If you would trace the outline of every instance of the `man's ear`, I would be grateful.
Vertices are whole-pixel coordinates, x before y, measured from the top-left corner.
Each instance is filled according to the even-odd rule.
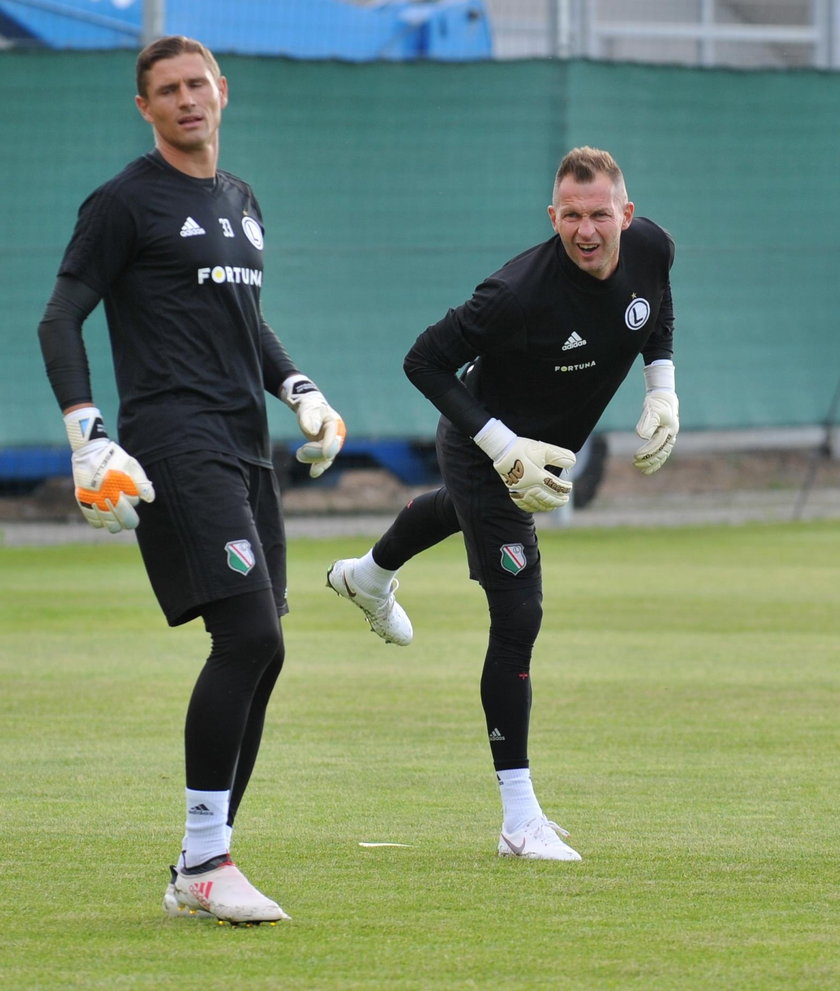
[[[135,103],[140,114],[148,123],[153,123],[147,109],[147,101],[139,95],[135,95]]]

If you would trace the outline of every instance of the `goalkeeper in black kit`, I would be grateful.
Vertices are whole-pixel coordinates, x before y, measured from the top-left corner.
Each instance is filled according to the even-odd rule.
[[[679,428],[672,345],[674,319],[669,276],[675,250],[670,235],[650,220],[635,217],[620,168],[608,152],[583,146],[569,151],[558,168],[548,213],[555,236],[513,258],[476,288],[471,298],[421,334],[405,358],[405,374],[442,414],[435,443],[444,486],[412,500],[363,558],[336,561],[328,572],[328,586],[363,610],[373,631],[386,641],[407,646],[413,636],[412,624],[395,598],[398,570],[415,555],[461,530],[471,578],[481,583],[487,599],[491,627],[480,687],[490,749],[501,793],[503,821],[498,847],[499,855],[575,862],[582,857],[562,839],[569,834],[545,815],[533,788],[529,765],[528,740],[531,700],[530,663],[542,616],[541,565],[533,513],[561,508],[570,499],[571,483],[560,474],[575,465],[575,457],[638,356],[642,355],[645,390],[637,432],[644,442],[635,454],[635,464],[645,475],[657,471],[669,457]]]
[[[114,532],[134,528],[147,573],[170,626],[201,618],[212,644],[189,701],[185,729],[185,833],[163,899],[168,915],[208,915],[232,924],[270,922],[288,918],[279,904],[255,889],[230,858],[232,828],[258,754],[269,699],[285,658],[280,616],[286,613],[286,546],[278,486],[272,466],[265,401],[266,392],[284,401],[294,412],[306,441],[297,452],[315,478],[331,465],[344,440],[344,423],[314,384],[299,371],[261,313],[264,231],[258,203],[247,183],[217,168],[221,119],[229,88],[212,53],[198,41],[170,35],[148,45],[137,57],[137,108],[153,130],[156,149],[132,162],[84,201],[38,332],[49,378],[62,411],[71,448],[76,499],[90,524]],[[110,439],[93,400],[81,325],[100,300],[104,301],[119,397],[119,445]]]

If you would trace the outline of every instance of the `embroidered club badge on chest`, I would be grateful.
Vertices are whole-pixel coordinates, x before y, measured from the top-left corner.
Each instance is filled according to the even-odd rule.
[[[520,543],[504,544],[500,547],[501,557],[500,562],[503,569],[513,575],[519,574],[526,566],[527,562],[525,552],[524,545]]]
[[[625,311],[625,323],[628,329],[635,331],[641,329],[647,322],[651,312],[650,303],[645,299],[634,294]]]
[[[253,549],[250,543],[247,539],[229,541],[225,546],[227,554],[227,565],[234,571],[246,576],[253,569],[255,562],[255,557]]]

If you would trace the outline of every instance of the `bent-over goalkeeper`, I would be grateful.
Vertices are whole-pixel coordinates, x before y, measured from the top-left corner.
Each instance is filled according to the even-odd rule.
[[[645,475],[657,471],[670,455],[679,426],[672,343],[674,320],[669,275],[675,251],[670,235],[650,220],[635,217],[620,168],[608,152],[583,146],[569,151],[558,168],[548,213],[555,235],[515,257],[478,286],[469,300],[422,333],[404,360],[408,378],[442,413],[437,433],[437,457],[445,486],[413,499],[363,558],[336,561],[328,572],[328,586],[363,610],[374,632],[388,642],[407,645],[413,637],[412,623],[395,599],[396,573],[410,558],[459,530],[463,533],[471,578],[481,583],[489,606],[490,628],[480,687],[491,753],[501,793],[503,821],[497,852],[503,856],[570,861],[582,859],[561,837],[569,834],[544,814],[534,792],[529,767],[528,740],[531,699],[530,663],[542,616],[541,567],[533,513],[561,508],[570,498],[571,484],[560,472],[575,465],[575,457],[638,356],[642,355],[645,392],[637,432],[644,442],[635,454],[635,464]]]

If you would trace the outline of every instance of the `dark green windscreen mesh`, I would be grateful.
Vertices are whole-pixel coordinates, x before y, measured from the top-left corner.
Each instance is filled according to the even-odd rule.
[[[464,65],[312,63],[228,56],[221,60],[232,90],[223,128],[221,165],[252,182],[268,225],[263,310],[302,368],[321,385],[357,437],[431,437],[437,416],[401,374],[402,357],[419,332],[469,295],[474,285],[512,255],[551,234],[545,211],[557,162],[567,148],[586,143],[609,148],[622,164],[636,209],[670,229],[678,245],[673,281],[677,320],[678,385],[685,429],[808,424],[822,420],[840,372],[840,345],[834,323],[840,196],[835,104],[840,100],[840,78],[822,73],[746,73],[577,62],[513,62]],[[92,188],[150,146],[150,133],[133,108],[133,57],[130,53],[50,54],[0,54],[0,266],[3,298],[0,444],[63,442],[63,428],[43,371],[35,332],[79,203]],[[114,425],[115,401],[104,323],[98,309],[85,329],[97,401]],[[633,429],[638,412],[643,377],[634,373],[601,423],[605,429]],[[295,435],[294,420],[280,403],[272,404],[272,431],[277,438]]]

